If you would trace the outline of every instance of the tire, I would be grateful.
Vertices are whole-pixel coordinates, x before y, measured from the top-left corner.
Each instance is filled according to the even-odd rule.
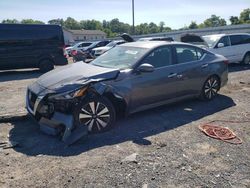
[[[249,65],[250,63],[250,52],[247,52],[249,53],[245,53],[247,54],[245,55],[243,60],[242,63],[242,64]]]
[[[82,101],[76,108],[76,110],[74,114],[74,120],[75,126],[88,126],[88,132],[93,133],[99,133],[104,132],[111,129],[114,125],[116,118],[116,114],[115,109],[113,105],[107,98],[103,97],[95,97],[95,98]]]
[[[49,71],[54,69],[54,65],[52,61],[50,60],[46,60],[48,59],[44,60],[41,60],[39,64],[39,68],[42,73],[45,73]]]
[[[204,84],[201,92],[200,97],[203,100],[207,100],[207,101],[211,100],[217,96],[218,92],[220,89],[220,80],[218,76],[212,75],[214,76],[211,76],[206,80]]]

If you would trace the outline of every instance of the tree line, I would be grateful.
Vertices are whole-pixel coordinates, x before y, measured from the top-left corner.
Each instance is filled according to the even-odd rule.
[[[143,23],[135,26],[134,31],[132,26],[126,23],[122,22],[117,18],[113,19],[109,21],[104,20],[101,22],[97,20],[84,20],[78,21],[71,17],[66,18],[68,19],[61,19],[61,18],[49,20],[48,24],[55,24],[60,25],[65,28],[75,30],[81,29],[92,30],[101,30],[106,33],[108,37],[114,37],[122,33],[128,33],[138,35],[155,33],[172,31],[172,29],[164,24],[166,23],[162,21],[158,24],[152,22],[148,23]],[[210,27],[215,27],[228,25],[225,19],[215,15],[211,15],[211,17],[205,20],[202,23],[198,24],[194,21],[193,21],[187,26],[180,28],[180,30],[187,29],[194,29]],[[231,16],[229,20],[231,25],[243,24],[248,23],[250,24],[250,8],[242,10],[239,16]],[[46,23],[39,20],[28,19],[24,19],[20,21],[16,19],[6,19],[1,22],[2,23],[28,24],[46,24]]]

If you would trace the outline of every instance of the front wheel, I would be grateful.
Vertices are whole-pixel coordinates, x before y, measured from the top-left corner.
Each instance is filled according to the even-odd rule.
[[[202,91],[200,97],[200,98],[204,100],[211,100],[217,95],[220,88],[220,81],[218,77],[216,76],[210,76],[205,82],[203,86]]]
[[[51,60],[43,59],[45,60],[41,60],[39,64],[39,68],[42,73],[45,73],[53,69],[54,69],[54,65],[52,61]]]
[[[96,97],[92,99],[85,100],[77,106],[75,115],[75,120],[76,126],[87,126],[89,132],[94,133],[104,132],[112,128],[113,127],[115,122],[116,116],[115,110],[111,102],[107,99],[103,97]]]
[[[250,53],[248,52],[245,56],[242,62],[243,64],[248,65],[250,64]]]

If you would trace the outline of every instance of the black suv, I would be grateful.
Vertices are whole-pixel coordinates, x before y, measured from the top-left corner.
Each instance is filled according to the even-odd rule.
[[[64,41],[63,32],[61,27],[57,25],[43,25],[21,24],[0,24],[0,70],[12,69],[31,68],[40,68],[41,72],[46,72],[54,68],[54,65],[64,65],[68,64],[64,51]]]

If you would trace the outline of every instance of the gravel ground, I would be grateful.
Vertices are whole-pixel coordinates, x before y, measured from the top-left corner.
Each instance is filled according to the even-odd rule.
[[[0,149],[0,187],[144,187],[238,187],[250,187],[250,131],[249,122],[243,122],[250,119],[250,66],[232,65],[230,69],[229,82],[227,86],[221,90],[220,94],[215,100],[208,102],[203,102],[196,100],[191,100],[150,110],[135,114],[125,119],[118,120],[116,128],[103,134],[91,135],[86,139],[82,139],[71,147],[67,147],[57,138],[45,135],[40,132],[36,123],[30,119],[23,121],[0,124],[0,142],[7,141],[19,142],[19,146],[9,149]],[[39,74],[35,71],[26,73],[22,72],[0,75],[0,105],[1,111],[17,112],[23,108],[26,85],[32,82]],[[230,127],[243,141],[242,145],[234,145],[209,138],[199,131],[198,126],[214,120],[241,121],[237,123],[216,121],[215,124]]]

